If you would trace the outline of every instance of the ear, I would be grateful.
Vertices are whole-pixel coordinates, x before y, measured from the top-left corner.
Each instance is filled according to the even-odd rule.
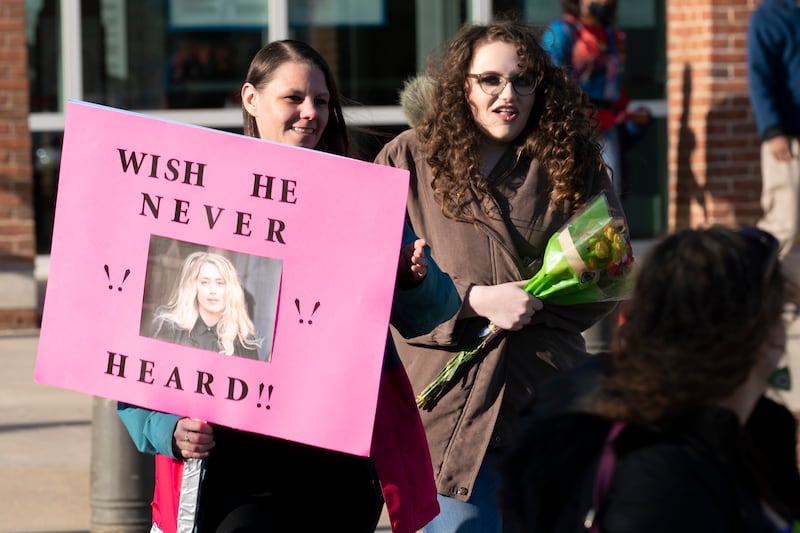
[[[250,114],[254,116],[257,110],[258,96],[258,92],[254,86],[248,82],[243,85],[241,90],[242,104],[245,110]]]

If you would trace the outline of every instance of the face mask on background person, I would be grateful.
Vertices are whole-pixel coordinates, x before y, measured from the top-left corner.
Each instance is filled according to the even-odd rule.
[[[588,10],[591,15],[604,25],[610,25],[612,22],[612,6],[606,3],[595,2],[591,2],[588,7]]]

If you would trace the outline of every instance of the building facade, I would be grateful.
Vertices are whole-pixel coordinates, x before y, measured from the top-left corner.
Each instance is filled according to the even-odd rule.
[[[12,328],[33,326],[37,323],[37,292],[32,273],[36,251],[34,233],[33,173],[31,161],[31,135],[28,127],[29,107],[28,62],[25,33],[25,0],[0,1],[0,286],[4,295],[0,300],[0,327]]]
[[[754,117],[750,108],[747,89],[746,34],[751,14],[759,2],[755,0],[669,0],[667,5],[668,35],[667,57],[668,67],[668,159],[669,163],[668,216],[670,230],[693,226],[713,224],[752,224],[760,217],[760,143],[756,134]]]
[[[532,23],[544,25],[560,14],[559,0],[0,0],[0,283],[6,296],[0,305],[0,328],[38,326],[40,307],[36,281],[44,276],[51,241],[66,100],[77,99],[230,131],[240,131],[239,88],[251,55],[267,41],[288,37],[305,40],[321,51],[333,68],[343,92],[352,104],[345,109],[350,124],[361,127],[356,139],[364,158],[371,158],[388,138],[407,127],[397,99],[404,80],[425,69],[427,56],[438,49],[464,22],[488,20],[497,13],[514,12]],[[626,154],[625,206],[635,240],[647,240],[679,228],[715,223],[734,224],[755,222],[760,213],[759,145],[747,97],[745,33],[756,0],[619,0],[619,22],[628,39],[626,79],[635,103],[648,106],[657,118],[641,142]]]

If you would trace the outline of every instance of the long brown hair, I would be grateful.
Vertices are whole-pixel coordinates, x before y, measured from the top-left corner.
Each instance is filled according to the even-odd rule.
[[[626,318],[617,335],[617,346],[609,356],[609,369],[604,380],[603,392],[590,410],[605,417],[629,420],[641,423],[659,423],[728,396],[747,378],[774,327],[780,322],[787,286],[779,264],[769,261],[769,253],[750,237],[724,227],[712,227],[707,229],[683,230],[667,237],[650,251],[639,268],[633,298],[626,303]]]
[[[605,169],[592,120],[586,110],[591,104],[578,86],[566,76],[563,70],[553,64],[548,54],[539,43],[539,31],[514,18],[505,18],[486,25],[465,25],[452,40],[443,57],[437,62],[431,63],[428,74],[436,85],[431,111],[417,129],[422,144],[433,172],[432,187],[439,198],[445,215],[454,219],[471,220],[467,205],[471,198],[471,190],[476,190],[484,209],[488,209],[484,199],[489,196],[487,180],[479,171],[478,147],[480,135],[465,94],[465,82],[476,47],[483,43],[502,41],[515,45],[524,72],[541,80],[536,89],[534,106],[525,128],[516,141],[519,156],[538,161],[542,175],[547,181],[546,191],[550,196],[551,203],[571,209],[579,208],[587,199],[587,181]]]
[[[349,155],[349,137],[342,110],[342,97],[339,91],[332,71],[322,56],[312,47],[304,42],[293,40],[282,40],[270,43],[259,50],[251,61],[245,81],[259,90],[272,80],[276,69],[286,62],[296,62],[305,63],[320,69],[324,76],[330,98],[328,104],[330,117],[316,149],[340,155]],[[255,119],[243,106],[243,114],[244,134],[253,137],[260,137]]]

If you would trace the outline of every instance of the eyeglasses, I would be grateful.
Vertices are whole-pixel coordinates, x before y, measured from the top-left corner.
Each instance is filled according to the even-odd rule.
[[[778,261],[780,246],[779,241],[770,233],[755,227],[745,227],[738,230],[739,234],[747,238],[749,242],[756,243],[760,249],[759,253],[763,259],[763,283],[766,284],[773,273]],[[800,316],[800,305],[792,301],[788,301],[784,303],[782,311],[782,318],[784,325],[789,326],[795,322]]]
[[[756,244],[759,249],[758,253],[763,262],[763,283],[766,284],[771,276],[776,267],[778,260],[780,245],[778,240],[770,233],[755,227],[743,227],[738,230],[739,234],[748,239],[749,242]]]
[[[496,74],[467,74],[468,78],[476,79],[478,84],[484,93],[493,96],[499,95],[510,82],[514,90],[518,95],[523,96],[532,94],[536,89],[539,80],[533,77],[526,75],[521,75],[511,78]]]

